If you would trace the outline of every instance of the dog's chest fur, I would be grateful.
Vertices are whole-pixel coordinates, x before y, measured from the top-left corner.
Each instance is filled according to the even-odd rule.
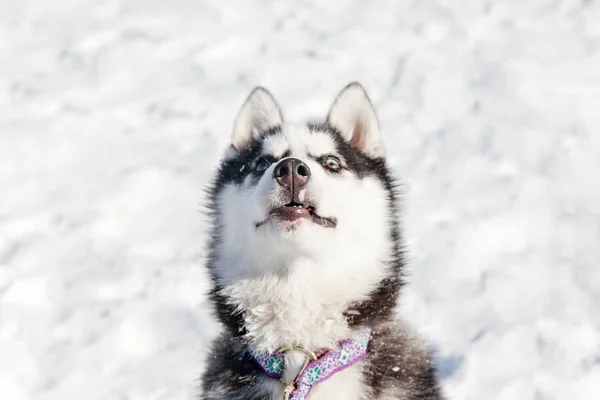
[[[283,346],[290,346],[294,344],[300,344],[310,349],[317,349],[325,347],[335,347],[340,341],[350,338],[355,334],[349,326],[344,315],[352,301],[362,300],[361,294],[369,292],[371,287],[375,286],[378,278],[376,273],[368,279],[356,280],[346,279],[330,281],[326,275],[312,275],[311,271],[316,271],[324,269],[306,261],[298,264],[285,276],[272,275],[264,277],[241,280],[223,287],[222,291],[243,315],[246,338],[255,350],[260,351],[272,352]]]

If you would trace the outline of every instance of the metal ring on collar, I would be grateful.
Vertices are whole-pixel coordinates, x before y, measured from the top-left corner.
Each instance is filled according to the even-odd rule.
[[[316,354],[311,350],[304,347],[303,345],[299,344],[294,344],[291,349],[285,346],[279,349],[278,352],[284,353],[289,351],[293,349],[294,350],[298,350],[304,353],[309,356],[312,361],[316,361],[318,358]]]

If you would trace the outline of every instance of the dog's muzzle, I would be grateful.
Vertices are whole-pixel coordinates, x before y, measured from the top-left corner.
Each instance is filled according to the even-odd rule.
[[[283,221],[293,222],[302,219],[308,219],[320,226],[332,228],[337,226],[337,220],[332,217],[322,217],[316,211],[316,204],[308,199],[307,190],[307,186],[311,178],[311,171],[308,165],[302,161],[296,158],[286,158],[278,163],[273,171],[273,178],[283,190],[283,198],[287,197],[290,200],[270,210],[268,217],[263,221],[256,224],[257,229],[270,219],[277,219]]]

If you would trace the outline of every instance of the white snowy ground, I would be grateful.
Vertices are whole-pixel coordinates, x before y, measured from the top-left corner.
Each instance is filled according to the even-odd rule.
[[[265,84],[280,99],[289,118],[322,117],[336,92],[351,79],[363,81],[378,108],[391,162],[404,182],[404,221],[413,274],[402,311],[436,347],[445,389],[451,399],[600,399],[600,1],[498,1],[464,0],[234,2],[185,0],[0,0],[0,396],[1,400],[192,399],[208,341],[216,330],[202,295],[207,287],[201,264],[205,224],[201,211],[202,192],[227,141],[236,110],[254,84]]]

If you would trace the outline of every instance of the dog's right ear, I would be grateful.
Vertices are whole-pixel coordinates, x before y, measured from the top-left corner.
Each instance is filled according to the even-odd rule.
[[[379,123],[372,104],[363,86],[357,82],[353,82],[348,85],[342,90],[334,101],[329,112],[327,119],[328,124],[336,128],[344,139],[354,147],[363,153],[371,157],[378,158],[382,158],[385,156],[379,128]]]
[[[241,108],[235,120],[231,144],[232,147],[235,152],[241,152],[251,143],[253,139],[259,137],[270,129],[283,123],[283,116],[277,103],[269,91],[262,87],[255,87]]]

